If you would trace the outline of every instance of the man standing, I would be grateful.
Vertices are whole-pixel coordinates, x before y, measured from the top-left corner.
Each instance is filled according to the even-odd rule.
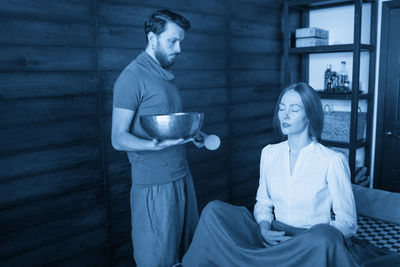
[[[138,266],[171,266],[179,261],[188,247],[198,221],[198,214],[196,198],[192,179],[186,158],[186,152],[183,144],[186,140],[180,139],[158,141],[152,139],[145,132],[140,123],[140,115],[163,114],[182,111],[181,100],[174,76],[169,69],[181,50],[180,46],[186,32],[190,27],[189,20],[178,14],[165,9],[154,12],[145,23],[145,31],[147,42],[146,49],[123,70],[116,82],[114,88],[112,123],[112,144],[115,149],[122,151],[127,151],[132,170],[132,185],[130,197],[132,228],[132,240],[135,260]]]

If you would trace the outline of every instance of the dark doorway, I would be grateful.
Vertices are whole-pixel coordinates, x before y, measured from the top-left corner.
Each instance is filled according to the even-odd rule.
[[[376,174],[374,187],[395,192],[400,192],[400,48],[400,33],[399,29],[400,21],[400,0],[395,1],[383,2],[382,7],[382,24],[381,39],[380,58],[378,98],[377,138],[376,147],[376,159],[375,164]]]

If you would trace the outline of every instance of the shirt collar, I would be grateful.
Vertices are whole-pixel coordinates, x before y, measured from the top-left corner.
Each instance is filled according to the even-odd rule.
[[[304,151],[308,151],[312,149],[317,143],[317,141],[313,139],[311,140],[313,141],[309,142],[311,143],[301,149],[300,152],[301,154]],[[288,140],[286,140],[285,143],[285,147],[289,153],[290,150],[290,146],[289,148]]]
[[[142,52],[137,58],[137,63],[145,67],[151,71],[152,73],[160,78],[165,80],[170,81],[175,79],[175,77],[171,70],[167,69],[169,68],[164,68],[157,62],[147,53],[146,52]]]

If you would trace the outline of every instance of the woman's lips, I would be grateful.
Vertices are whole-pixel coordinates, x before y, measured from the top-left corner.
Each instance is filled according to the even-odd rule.
[[[285,128],[287,128],[291,126],[291,124],[287,123],[282,123],[282,126]]]

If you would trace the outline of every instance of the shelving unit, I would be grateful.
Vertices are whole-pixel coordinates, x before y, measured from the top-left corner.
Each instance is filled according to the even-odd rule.
[[[320,140],[322,144],[333,147],[345,148],[349,150],[349,162],[353,183],[356,172],[356,153],[358,148],[365,147],[365,158],[364,165],[368,169],[367,173],[368,177],[370,173],[370,159],[372,128],[372,122],[375,76],[376,38],[376,23],[377,9],[375,0],[358,0],[350,1],[338,0],[308,1],[285,1],[283,11],[284,50],[283,67],[284,73],[283,78],[284,87],[294,82],[304,81],[309,82],[309,54],[334,53],[351,52],[353,61],[351,83],[352,92],[347,94],[341,93],[329,93],[323,92],[321,88],[315,88],[319,92],[321,99],[339,100],[350,101],[351,109],[350,114],[350,137],[349,142],[336,142],[325,140]],[[294,32],[296,28],[309,27],[309,12],[313,10],[344,6],[350,5],[354,6],[354,28],[353,43],[311,47],[304,47],[298,48],[292,47],[291,36]],[[362,5],[367,2],[371,4],[371,13],[370,40],[369,44],[361,43],[361,29]],[[359,93],[360,71],[360,54],[365,51],[369,53],[369,63],[368,93]],[[367,128],[366,139],[361,140],[357,140],[357,133],[359,100],[367,101]],[[299,60],[299,71],[300,75],[296,77],[291,77],[291,72],[289,66],[292,60]],[[297,17],[298,24],[292,25]]]

